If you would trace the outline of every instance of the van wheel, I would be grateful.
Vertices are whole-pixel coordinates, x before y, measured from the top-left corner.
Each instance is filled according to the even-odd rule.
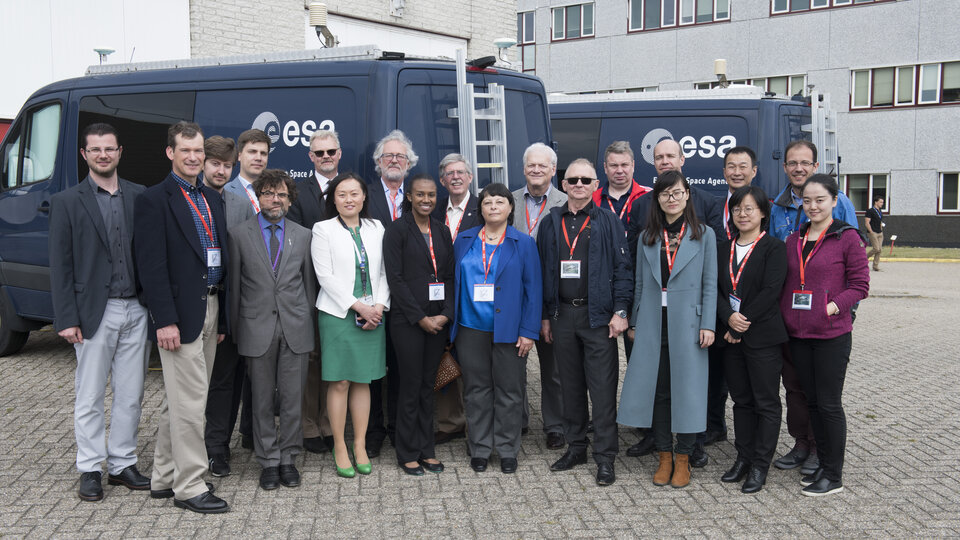
[[[0,299],[0,357],[6,356],[17,353],[25,344],[29,336],[29,332],[11,331],[3,318],[2,299]]]

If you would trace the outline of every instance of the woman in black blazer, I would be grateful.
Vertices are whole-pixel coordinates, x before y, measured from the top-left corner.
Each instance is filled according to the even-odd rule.
[[[724,354],[725,376],[733,402],[735,445],[738,455],[733,465],[721,478],[722,482],[735,483],[745,479],[741,492],[752,493],[762,490],[780,432],[781,408],[779,389],[782,363],[781,346],[788,338],[779,307],[780,292],[787,272],[785,244],[767,233],[771,204],[761,188],[748,185],[735,190],[729,201],[731,231],[740,231],[730,240],[724,241],[718,249],[719,290],[717,303],[719,319],[718,333],[727,344]]]
[[[383,241],[384,262],[391,293],[391,307],[393,314],[388,320],[398,364],[398,396],[395,446],[398,463],[406,474],[422,476],[425,469],[439,474],[445,467],[435,458],[433,425],[434,409],[433,393],[438,365],[449,335],[449,322],[454,316],[454,260],[450,232],[444,224],[431,216],[437,201],[437,185],[429,175],[421,174],[413,178],[405,195],[401,217],[388,226]]]

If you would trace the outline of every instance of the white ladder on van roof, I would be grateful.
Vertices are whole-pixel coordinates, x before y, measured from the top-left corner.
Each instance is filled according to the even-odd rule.
[[[466,83],[466,71],[465,54],[463,50],[458,48],[456,62],[458,108],[448,110],[448,117],[458,119],[459,125],[460,153],[471,163],[473,178],[470,188],[472,193],[477,194],[479,185],[478,169],[489,169],[491,174],[491,182],[508,185],[507,150],[505,113],[506,109],[504,87],[496,83],[489,83],[486,92],[476,92],[473,83]],[[489,140],[477,140],[477,121],[488,121]],[[478,149],[482,147],[488,147],[490,151],[490,161],[478,163]],[[476,99],[489,100],[489,107],[476,108]]]
[[[819,166],[818,173],[833,175],[839,178],[839,162],[837,132],[837,114],[831,107],[829,94],[821,94],[815,89],[811,89],[809,95],[811,111],[811,123],[802,125],[800,130],[811,134],[811,141],[817,146]]]

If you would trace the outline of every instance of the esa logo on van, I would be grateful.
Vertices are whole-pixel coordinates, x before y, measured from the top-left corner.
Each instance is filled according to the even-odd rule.
[[[293,147],[299,144],[309,148],[310,135],[317,129],[335,131],[335,124],[331,119],[323,120],[318,126],[312,119],[299,123],[295,120],[288,121],[281,127],[278,117],[270,111],[264,111],[255,118],[252,124],[251,129],[259,129],[265,132],[271,140],[271,153],[281,138],[287,147]]]
[[[641,155],[647,163],[654,165],[654,148],[656,144],[665,139],[676,140],[680,146],[685,158],[690,158],[696,155],[706,159],[714,157],[723,158],[728,150],[737,145],[736,138],[732,135],[724,135],[718,139],[710,135],[704,135],[698,139],[689,135],[676,139],[668,130],[661,128],[656,128],[647,133],[641,143]]]

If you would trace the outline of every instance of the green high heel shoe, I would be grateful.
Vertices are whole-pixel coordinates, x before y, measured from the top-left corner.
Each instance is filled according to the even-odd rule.
[[[344,478],[355,478],[356,472],[353,466],[346,468],[342,468],[337,465],[335,454],[335,450],[331,448],[331,452],[333,456],[336,469],[337,475]]]
[[[356,471],[363,475],[368,475],[372,473],[372,464],[373,463],[369,462],[364,464],[356,463]],[[356,461],[355,446],[351,444],[351,451],[353,455],[354,461]]]

